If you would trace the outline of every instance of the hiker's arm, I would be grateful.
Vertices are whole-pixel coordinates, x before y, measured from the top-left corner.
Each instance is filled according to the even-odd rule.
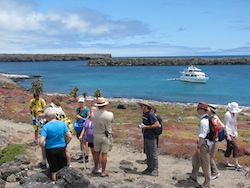
[[[156,121],[153,125],[149,126],[142,124],[142,127],[140,128],[145,129],[155,129],[160,127],[160,125],[158,121]]]
[[[44,146],[45,138],[44,136],[40,136],[39,143],[39,144],[42,148]]]
[[[86,131],[86,125],[82,130],[80,136],[79,135],[79,140],[82,140],[82,138],[84,134]]]
[[[83,118],[78,112],[76,115],[76,119],[81,119],[85,121],[86,119],[87,118]]]
[[[71,133],[70,132],[69,130],[66,134],[66,145],[71,141],[72,137]]]
[[[228,131],[230,124],[230,118],[226,115],[225,114],[224,119],[225,133],[226,136],[229,141],[231,141],[231,138],[228,132],[230,131]]]
[[[200,149],[202,145],[203,144],[205,139],[201,137],[199,137],[197,145],[197,148]]]

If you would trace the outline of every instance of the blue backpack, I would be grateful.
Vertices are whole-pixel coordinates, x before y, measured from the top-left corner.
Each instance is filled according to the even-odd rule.
[[[225,138],[225,133],[224,129],[219,133],[218,138],[219,143],[220,142],[224,140]]]
[[[77,120],[74,124],[74,128],[77,133],[81,133],[81,132],[85,125],[85,121],[81,119]]]

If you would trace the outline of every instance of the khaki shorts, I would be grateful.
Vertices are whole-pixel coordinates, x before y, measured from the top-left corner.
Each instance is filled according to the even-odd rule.
[[[111,144],[109,138],[108,138],[103,134],[95,134],[94,137],[94,151],[99,152],[108,153],[110,144]]]

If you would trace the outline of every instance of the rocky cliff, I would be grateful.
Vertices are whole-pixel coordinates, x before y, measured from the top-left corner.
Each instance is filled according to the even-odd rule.
[[[24,62],[29,61],[27,62],[46,61],[71,61],[88,60],[87,66],[155,66],[176,65],[229,65],[250,64],[250,57],[241,57],[219,58],[201,58],[197,57],[183,58],[112,58],[112,54],[0,54],[0,62]]]
[[[226,65],[246,64],[250,64],[250,58],[246,57],[224,58],[199,58],[193,57],[195,58],[115,58],[97,59],[93,59],[89,60],[87,65],[90,66],[156,66],[175,65]]]
[[[0,62],[24,62],[29,61],[27,62],[46,61],[74,61],[81,60],[100,59],[111,58],[111,54],[0,54]]]

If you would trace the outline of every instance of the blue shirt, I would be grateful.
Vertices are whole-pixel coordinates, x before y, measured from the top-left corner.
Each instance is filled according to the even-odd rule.
[[[158,121],[155,115],[152,111],[149,111],[143,114],[142,123],[147,126],[151,126],[156,122]],[[144,139],[156,139],[155,129],[144,129],[143,132]]]
[[[66,142],[65,137],[64,138],[65,133],[69,132],[69,130],[66,124],[63,122],[59,120],[54,121],[50,122],[49,122],[45,124],[42,128],[41,136],[44,136],[46,140],[45,145],[45,149],[61,148],[66,146]]]

